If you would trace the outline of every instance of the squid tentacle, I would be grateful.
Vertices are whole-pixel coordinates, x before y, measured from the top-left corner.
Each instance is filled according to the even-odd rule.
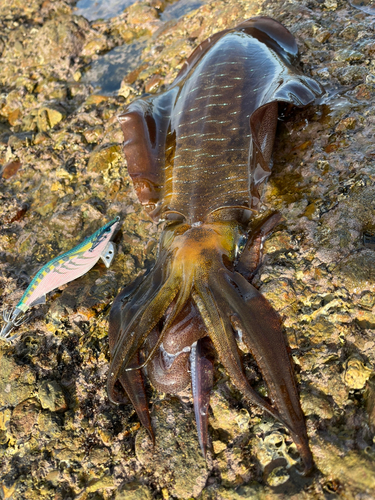
[[[119,374],[119,380],[125,392],[133,405],[142,424],[146,429],[153,443],[155,443],[155,437],[152,429],[150,415],[148,407],[148,403],[143,381],[142,375],[140,370],[132,371],[133,372],[124,371]],[[129,362],[129,366],[131,366],[139,364],[139,353],[137,353],[135,357]],[[115,401],[119,404],[123,403],[123,401]]]
[[[151,350],[146,359],[140,366],[129,368],[127,368],[127,371],[139,369],[146,367],[153,357],[159,348],[163,341],[165,334],[172,325],[175,320],[188,300],[190,296],[193,279],[193,275],[190,271],[187,276],[183,273],[184,278],[182,282],[182,287],[178,292],[177,296],[177,300],[173,307],[173,308],[166,321],[161,332],[157,341]]]
[[[261,407],[278,420],[284,423],[280,414],[253,389],[248,382],[242,368],[242,364],[238,354],[238,350],[229,316],[222,312],[227,310],[226,302],[217,293],[213,294],[209,287],[201,284],[195,294],[193,291],[193,298],[200,312],[209,332],[209,335],[221,362],[231,377],[231,380],[238,390],[251,402]]]
[[[129,372],[124,371],[119,374],[119,380],[126,394],[133,405],[142,424],[146,429],[149,434],[152,441],[155,442],[155,438],[153,433],[147,399],[142,373],[139,371]],[[109,330],[108,334],[110,351],[113,352],[115,346],[120,332],[121,324],[121,311],[126,299],[130,300],[141,284],[145,280],[146,276],[140,276],[137,280],[124,288],[115,300],[110,311],[109,324]],[[135,366],[139,364],[139,353],[137,353],[129,363],[129,366]],[[125,401],[116,399],[114,392],[110,396],[111,401],[121,405]]]
[[[234,329],[241,329],[244,343],[252,354],[260,369],[269,389],[271,398],[280,414],[282,423],[289,429],[295,442],[305,466],[305,473],[309,472],[313,466],[313,459],[309,448],[303,414],[300,404],[292,366],[280,325],[280,321],[276,313],[264,297],[239,273],[229,273],[222,270],[217,276],[217,290],[226,300],[231,312],[231,322]],[[273,359],[278,359],[277,367]]]
[[[150,273],[143,277],[137,287],[130,285],[123,290],[113,305],[113,307],[119,307],[122,315],[122,324],[128,325],[127,328],[122,330],[115,343],[112,350],[112,359],[116,356],[122,345],[125,339],[128,329],[135,317],[139,318],[144,311],[144,309],[154,298],[166,281],[169,274],[169,267],[167,264],[164,254],[157,262],[155,266]],[[111,310],[110,321],[111,326],[112,314]],[[119,304],[116,303],[119,298]],[[125,299],[129,299],[125,303]]]
[[[140,348],[148,334],[160,320],[179,290],[179,276],[171,275],[164,284],[159,285],[150,302],[146,301],[134,316],[126,328],[121,333],[116,350],[112,357],[107,384],[107,389],[109,397],[113,394],[114,386],[121,372],[126,369],[129,362]],[[145,283],[142,283],[140,290],[144,289]]]
[[[213,372],[214,370],[213,363],[204,356],[203,339],[200,339],[191,346],[190,360],[191,378],[191,382],[193,397],[194,410],[198,434],[198,439],[203,456],[206,457],[208,437],[208,410],[210,399],[210,393],[213,387]]]

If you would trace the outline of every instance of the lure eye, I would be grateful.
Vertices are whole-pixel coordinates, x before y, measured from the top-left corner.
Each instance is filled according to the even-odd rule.
[[[111,227],[109,227],[104,230],[105,233],[109,233],[111,231]]]

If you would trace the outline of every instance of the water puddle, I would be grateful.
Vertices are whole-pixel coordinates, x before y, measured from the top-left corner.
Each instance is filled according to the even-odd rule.
[[[354,7],[366,13],[371,15],[375,15],[375,0],[349,0],[349,3]]]
[[[90,68],[83,77],[83,81],[91,84],[95,87],[95,92],[104,95],[116,95],[121,86],[121,82],[125,76],[135,69],[139,64],[139,58],[147,42],[147,37],[142,37],[132,43],[116,47],[106,54],[105,54],[92,63]]]
[[[92,84],[95,89],[95,93],[99,93],[103,95],[116,95],[121,86],[121,82],[125,76],[137,68],[139,64],[139,58],[146,45],[147,37],[142,37],[129,44],[125,44],[115,48],[103,55],[93,62],[83,78],[84,82]],[[101,19],[107,19],[121,14],[125,8],[134,3],[134,0],[80,0],[77,4],[76,15],[81,15],[90,21]],[[167,5],[165,9],[160,15],[161,21],[167,22],[177,19],[198,8],[206,2],[206,0],[172,0]]]
[[[177,19],[196,9],[197,9],[205,3],[206,3],[206,0],[180,0],[172,3],[168,5],[162,13],[160,17],[162,21],[168,21],[173,19]]]
[[[74,14],[82,16],[86,18],[87,20],[92,21],[100,19],[108,19],[117,16],[122,13],[125,8],[132,4],[136,0],[80,0],[77,4]]]
[[[120,15],[125,9],[135,2],[135,0],[80,0],[77,4],[75,14],[85,17],[87,20],[92,21],[100,19],[108,19]],[[177,19],[189,12],[198,8],[206,2],[206,0],[170,0],[159,18],[163,21],[168,21],[172,19]]]

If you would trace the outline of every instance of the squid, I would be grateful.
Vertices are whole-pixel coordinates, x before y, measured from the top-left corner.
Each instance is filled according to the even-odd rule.
[[[313,79],[298,70],[298,48],[294,37],[282,24],[268,17],[256,17],[213,35],[198,46],[183,65],[174,82],[162,93],[144,96],[129,104],[119,118],[124,137],[123,150],[138,199],[155,222],[165,221],[156,262],[153,269],[123,289],[113,303],[109,319],[109,343],[111,358],[107,386],[109,399],[117,405],[123,401],[119,391],[124,390],[134,406],[140,420],[154,440],[144,383],[145,374],[158,391],[175,394],[191,385],[199,441],[203,456],[207,453],[209,401],[214,381],[215,360],[221,363],[233,384],[247,402],[257,405],[287,427],[298,449],[306,474],[313,468],[313,462],[292,365],[277,313],[250,281],[258,265],[262,240],[281,219],[276,213],[255,233],[249,234],[249,222],[259,207],[262,189],[271,172],[271,158],[278,117],[278,103],[306,106],[325,93],[324,89]],[[253,389],[245,375],[242,358],[244,352],[250,352],[260,369],[268,388],[269,399],[264,398]]]

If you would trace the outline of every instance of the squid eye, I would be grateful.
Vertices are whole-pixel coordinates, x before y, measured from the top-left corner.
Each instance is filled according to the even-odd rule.
[[[244,249],[246,245],[248,238],[248,236],[246,235],[241,235],[238,240],[236,244],[235,253],[236,258]]]

